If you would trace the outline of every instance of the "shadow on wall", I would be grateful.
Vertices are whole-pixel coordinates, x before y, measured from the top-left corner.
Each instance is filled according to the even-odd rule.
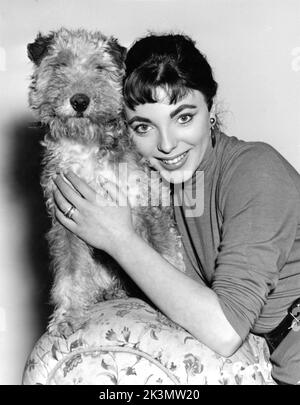
[[[24,249],[27,255],[28,267],[32,273],[31,275],[34,280],[35,290],[32,299],[33,304],[36,309],[37,331],[39,335],[45,332],[48,320],[52,310],[50,303],[50,291],[52,280],[49,263],[49,257],[48,244],[46,238],[46,234],[51,225],[51,221],[47,214],[42,189],[40,185],[40,179],[42,167],[43,148],[40,143],[44,136],[47,129],[36,122],[31,122],[25,118],[12,127],[11,134],[11,167],[9,171],[11,175],[12,192],[15,198],[22,202],[24,209],[24,215],[26,216],[27,232]]]
[[[11,167],[9,168],[11,189],[14,199],[21,203],[26,217],[26,231],[25,242],[27,245],[23,247],[26,257],[26,266],[24,266],[24,271],[31,272],[30,276],[34,281],[35,286],[31,300],[36,312],[34,318],[37,320],[36,331],[38,338],[45,332],[49,317],[53,313],[53,308],[50,302],[50,293],[53,277],[50,265],[50,255],[46,235],[51,226],[51,220],[47,213],[42,188],[40,184],[40,179],[43,166],[42,163],[44,152],[41,142],[49,128],[37,122],[33,122],[29,119],[23,118],[16,124],[11,126],[10,132],[11,146]],[[119,269],[119,273],[131,296],[137,297],[145,301],[154,306],[151,302],[134,282],[129,277],[126,273]],[[106,260],[107,253],[99,250],[94,250],[94,258],[101,257],[101,261]],[[119,268],[119,264],[115,264]]]

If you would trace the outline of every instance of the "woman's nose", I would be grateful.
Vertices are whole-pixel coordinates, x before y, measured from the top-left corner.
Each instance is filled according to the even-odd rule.
[[[176,148],[177,144],[177,142],[174,136],[167,134],[162,134],[160,138],[157,145],[157,148],[161,153],[168,154],[174,149]]]

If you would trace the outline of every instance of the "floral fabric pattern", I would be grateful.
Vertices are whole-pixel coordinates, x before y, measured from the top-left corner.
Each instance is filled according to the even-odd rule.
[[[186,331],[141,300],[133,298],[128,298],[99,303],[92,308],[89,320],[83,327],[66,339],[62,337],[55,337],[45,333],[36,344],[27,361],[23,376],[23,384],[73,385],[77,384],[94,385],[207,385],[271,385],[275,384],[271,376],[271,365],[269,361],[269,351],[264,339],[250,334],[239,350],[229,358],[223,358],[195,339]]]

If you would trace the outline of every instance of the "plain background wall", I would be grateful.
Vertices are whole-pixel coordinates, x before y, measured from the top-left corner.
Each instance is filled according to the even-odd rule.
[[[169,31],[182,31],[192,36],[213,66],[216,78],[220,85],[218,99],[223,110],[227,133],[246,140],[261,140],[269,143],[281,152],[300,172],[300,0],[87,0],[1,0],[0,5],[0,179],[1,183],[0,206],[0,384],[20,384],[23,369],[26,358],[35,341],[43,331],[49,308],[47,301],[49,278],[44,232],[47,225],[38,186],[39,149],[38,136],[34,131],[32,136],[22,129],[21,123],[26,120],[28,115],[27,96],[31,65],[26,55],[26,44],[33,41],[38,31],[47,32],[60,27],[98,29],[117,37],[123,45],[129,46],[136,37],[143,36],[148,30]]]

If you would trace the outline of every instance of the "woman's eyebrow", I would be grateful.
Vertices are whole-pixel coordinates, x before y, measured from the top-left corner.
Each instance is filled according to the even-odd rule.
[[[170,118],[173,118],[174,117],[183,110],[187,108],[192,109],[198,108],[197,107],[196,105],[188,104],[184,104],[182,105],[181,105],[173,111],[170,114]]]
[[[152,123],[150,119],[143,117],[139,116],[135,116],[133,117],[128,121],[128,125],[131,125],[133,122],[137,121],[141,122]]]

